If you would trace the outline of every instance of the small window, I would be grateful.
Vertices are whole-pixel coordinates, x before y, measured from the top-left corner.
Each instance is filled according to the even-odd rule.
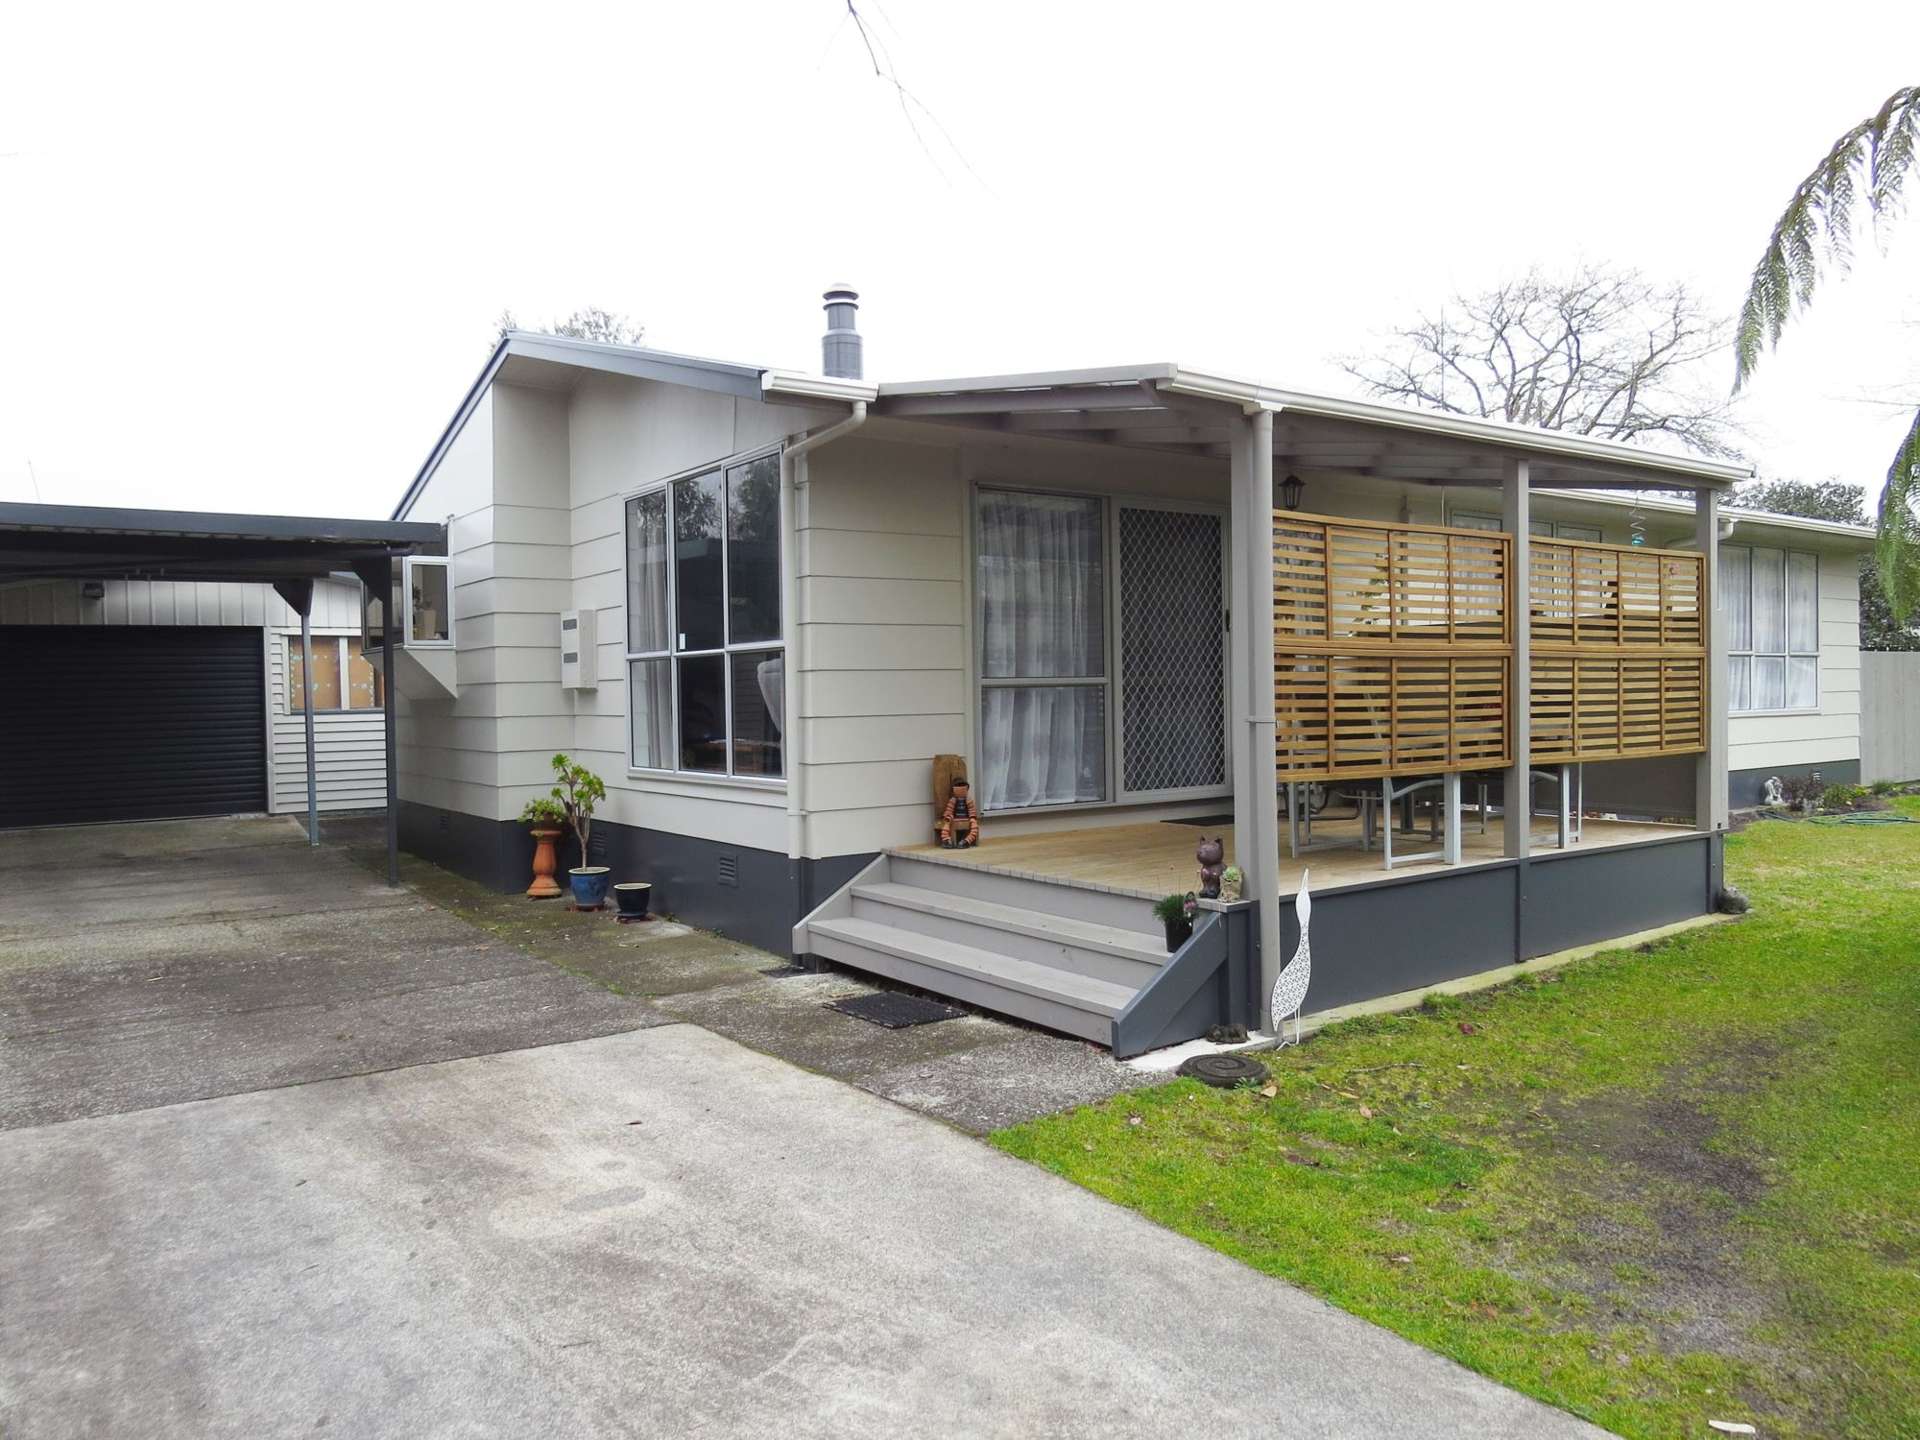
[[[452,643],[450,563],[440,558],[410,557],[405,562],[405,580],[408,611],[407,643],[414,645],[443,645]]]
[[[319,636],[311,639],[314,675],[314,708],[316,713],[345,710],[380,711],[384,702],[384,676],[380,669],[366,658],[361,637]],[[304,713],[305,704],[304,675],[300,637],[296,634],[287,636],[287,711],[294,714]]]
[[[363,641],[358,637],[347,637],[344,641],[346,657],[346,708],[358,710],[376,710],[384,708],[384,673],[363,654]]]

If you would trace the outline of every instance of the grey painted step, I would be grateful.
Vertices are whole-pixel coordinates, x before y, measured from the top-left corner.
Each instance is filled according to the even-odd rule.
[[[969,896],[986,901],[1137,932],[1149,936],[1163,933],[1151,912],[1151,899],[997,873],[968,865],[894,854],[888,854],[890,880],[939,892]]]
[[[852,915],[1102,980],[1136,991],[1157,976],[1166,959],[1163,935],[1148,936],[1135,931],[890,881],[854,884]]]
[[[843,964],[895,978],[934,993],[1107,1045],[1112,1041],[1112,1018],[1133,996],[1128,988],[865,919],[856,917],[812,921],[809,927],[812,951]]]

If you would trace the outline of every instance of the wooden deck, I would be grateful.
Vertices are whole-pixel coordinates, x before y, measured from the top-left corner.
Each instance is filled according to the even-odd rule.
[[[1223,837],[1228,863],[1236,863],[1232,825],[1204,827],[1171,821],[995,835],[988,821],[982,845],[968,850],[943,850],[934,845],[901,848],[894,853],[992,869],[1024,877],[1151,897],[1190,890],[1198,883],[1194,851],[1203,835]],[[1382,869],[1380,850],[1361,850],[1357,818],[1316,821],[1315,844],[1340,841],[1338,848],[1317,849],[1296,860],[1285,857],[1284,827],[1280,868],[1282,894],[1296,890],[1302,869],[1312,867],[1314,888],[1322,889],[1446,871],[1439,859],[1396,865],[1392,873]],[[1688,833],[1690,827],[1587,819],[1582,842],[1569,849],[1585,850]],[[1486,834],[1480,833],[1478,816],[1470,809],[1463,814],[1462,867],[1502,858],[1500,817],[1490,817]],[[1552,817],[1535,817],[1534,854],[1557,854]],[[1395,834],[1395,857],[1429,848],[1423,817],[1420,831]]]

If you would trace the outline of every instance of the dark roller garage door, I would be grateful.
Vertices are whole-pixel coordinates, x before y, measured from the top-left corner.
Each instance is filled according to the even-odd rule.
[[[0,626],[0,828],[266,810],[266,731],[262,636],[259,629],[192,627]]]

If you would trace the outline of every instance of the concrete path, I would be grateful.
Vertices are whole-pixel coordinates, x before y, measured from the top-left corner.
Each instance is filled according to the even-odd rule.
[[[691,1025],[677,1026],[0,1134],[0,1432],[10,1436],[681,1436],[1227,1435],[1569,1437],[1599,1433],[893,1103],[766,1057]]]

